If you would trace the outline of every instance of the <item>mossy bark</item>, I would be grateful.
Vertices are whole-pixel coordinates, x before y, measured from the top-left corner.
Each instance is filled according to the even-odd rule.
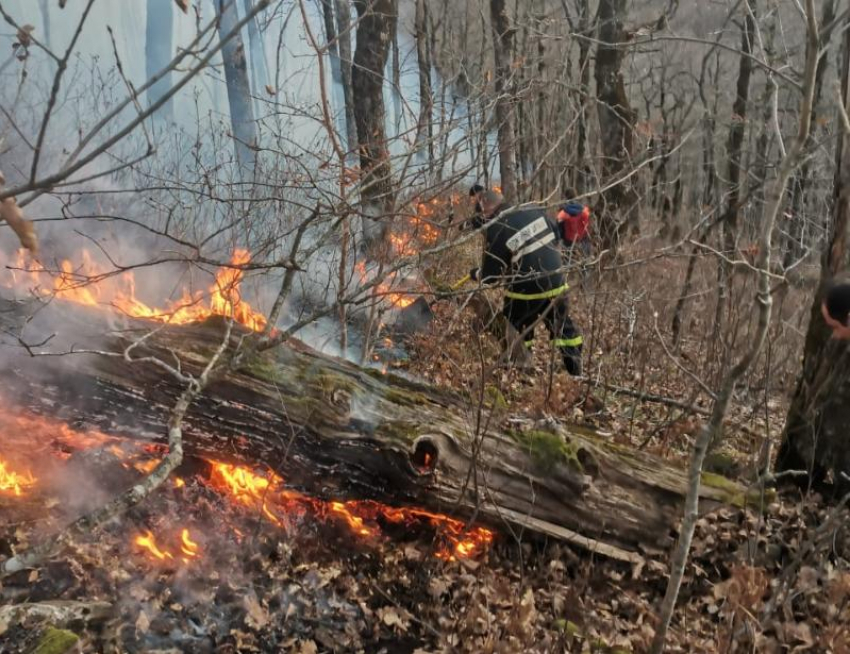
[[[569,540],[628,561],[634,552],[668,548],[676,526],[685,489],[685,472],[659,459],[612,443],[588,430],[579,428],[509,431],[500,429],[497,418],[484,431],[474,429],[475,406],[469,398],[391,374],[385,375],[315,352],[295,340],[270,352],[248,359],[238,370],[216,381],[190,409],[183,425],[186,454],[225,456],[274,467],[293,487],[325,497],[369,498],[399,505],[417,505],[486,522],[498,527],[509,521],[531,531]],[[22,350],[0,372],[6,401],[23,404],[27,409],[110,432],[138,438],[164,438],[166,417],[182,387],[158,367],[95,355],[29,358]],[[210,321],[200,325],[163,328],[133,352],[133,357],[157,356],[170,363],[179,357],[183,371],[197,372],[207,360],[205,353],[221,339],[221,322]],[[729,482],[704,486],[702,509],[709,509],[744,496],[739,486]],[[79,328],[78,334],[97,332],[98,312],[62,305],[62,324]],[[132,330],[97,339],[73,338],[76,348],[122,351]],[[33,339],[41,337],[34,324],[53,308],[49,307],[27,326]],[[484,412],[506,410],[486,401]]]

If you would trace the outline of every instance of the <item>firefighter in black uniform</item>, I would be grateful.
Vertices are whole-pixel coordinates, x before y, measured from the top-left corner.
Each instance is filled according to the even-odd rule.
[[[484,191],[479,197],[487,227],[485,231],[486,243],[481,267],[470,272],[471,278],[486,284],[500,284],[506,287],[503,313],[520,335],[527,348],[532,346],[534,326],[542,319],[548,330],[554,346],[560,351],[565,368],[570,375],[581,375],[582,338],[569,316],[567,295],[568,287],[563,274],[557,227],[540,207],[531,207],[507,211],[503,196],[495,191]]]

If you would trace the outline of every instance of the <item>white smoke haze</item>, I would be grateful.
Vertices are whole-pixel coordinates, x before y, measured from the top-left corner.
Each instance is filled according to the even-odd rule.
[[[218,265],[226,263],[237,248],[248,249],[253,263],[270,267],[245,272],[240,295],[259,311],[269,312],[284,274],[273,263],[289,257],[297,227],[315,212],[313,224],[304,232],[296,259],[304,271],[297,273],[278,326],[286,329],[313,310],[328,309],[339,297],[340,212],[347,214],[352,236],[345,279],[348,292],[374,281],[377,269],[358,270],[363,234],[377,225],[371,218],[361,222],[355,186],[346,198],[339,197],[338,163],[323,122],[318,64],[295,0],[274,1],[258,22],[263,32],[262,70],[254,70],[255,58],[248,57],[249,72],[257,87],[264,72],[268,88],[253,88],[261,173],[252,184],[242,182],[234,153],[228,96],[220,54],[172,99],[170,117],[156,116],[100,157],[25,207],[26,216],[35,221],[40,241],[39,265],[57,272],[66,259],[81,278],[92,272],[83,268],[83,251],[99,272],[132,271],[134,295],[155,308],[211,288]],[[39,177],[57,170],[86,132],[127,97],[128,85],[138,89],[147,81],[145,29],[148,2],[98,2],[84,25],[50,119],[39,163]],[[1,74],[0,100],[16,124],[3,126],[0,165],[11,187],[29,180],[33,143],[41,126],[56,68],[53,60],[33,45],[22,61],[14,60]],[[402,3],[399,24],[399,88],[393,87],[388,69],[385,97],[390,148],[404,203],[428,185],[430,177],[413,145],[418,113],[418,74],[410,3]],[[3,0],[2,7],[19,24],[33,24],[35,36],[61,55],[72,40],[85,3],[70,3],[63,11],[51,4],[45,17],[31,0]],[[437,136],[446,152],[441,184],[446,185],[470,168],[471,154],[464,103],[452,92],[435,95],[435,115],[440,114],[444,133]],[[352,306],[349,346],[341,352],[339,328],[330,315],[298,335],[321,351],[360,361],[358,330],[366,322],[367,302]],[[187,46],[213,17],[212,3],[196,2],[198,15],[185,15],[169,3],[173,20],[172,54]],[[148,101],[143,93],[104,128],[88,149],[92,149],[131,122]],[[333,80],[326,60],[325,75],[336,126],[344,125],[341,87]],[[0,265],[17,267],[16,242],[5,229],[0,244]],[[218,41],[214,30],[172,77],[172,83]],[[8,270],[3,270],[2,294],[22,299],[31,286],[10,283]],[[311,31],[322,41],[323,23],[318,3],[307,3]],[[253,46],[246,27],[242,35],[247,48]],[[443,85],[435,68],[432,72],[436,85]],[[356,29],[348,35],[354,45]]]

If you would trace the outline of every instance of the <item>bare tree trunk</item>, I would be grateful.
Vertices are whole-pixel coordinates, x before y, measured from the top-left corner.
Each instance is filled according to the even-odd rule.
[[[808,470],[811,485],[818,487],[824,482],[829,472],[833,472],[838,493],[844,493],[850,484],[840,473],[850,474],[850,442],[847,438],[847,425],[850,420],[850,376],[847,372],[850,361],[850,350],[845,345],[830,338],[831,331],[822,319],[820,309],[827,282],[846,269],[850,261],[850,156],[850,133],[845,125],[841,138],[837,141],[833,213],[828,238],[822,254],[820,284],[811,307],[809,326],[805,341],[803,365],[788,415],[782,443],[777,459],[777,470]],[[845,31],[841,55],[841,90],[845,112],[850,112],[850,32]]]
[[[429,17],[428,0],[417,0],[415,18],[415,34],[417,53],[419,80],[419,114],[416,137],[416,147],[421,156],[425,155],[427,145],[427,157],[429,169],[433,173],[434,162],[433,105],[431,46],[428,36]]]
[[[755,28],[754,22],[755,0],[748,0],[751,11],[745,11],[744,24],[741,37],[741,52],[736,89],[736,96],[733,106],[727,146],[728,160],[727,187],[728,203],[722,219],[722,230],[723,249],[728,257],[733,257],[739,235],[740,223],[739,219],[744,186],[743,155],[743,144],[746,131],[750,83],[753,63],[751,58]],[[726,306],[730,293],[730,286],[733,271],[731,265],[723,259],[718,259],[718,295],[713,329],[715,333],[722,333]]]
[[[44,32],[44,43],[48,48],[52,48],[51,30],[48,4],[49,0],[39,0],[39,4]]]
[[[603,173],[607,182],[611,183],[627,170],[632,158],[633,144],[633,130],[636,117],[627,97],[621,68],[625,50],[619,45],[626,40],[623,23],[626,13],[626,0],[600,0],[598,14],[598,41],[595,70],[598,104],[598,114],[603,154]],[[624,228],[636,229],[637,199],[631,181],[626,180],[611,188],[605,195],[607,207],[599,222],[603,246],[615,250]]]
[[[755,361],[767,337],[772,310],[770,267],[771,263],[772,237],[777,216],[781,208],[788,180],[802,156],[809,134],[819,42],[817,21],[814,16],[814,0],[806,0],[807,22],[806,57],[803,78],[803,96],[800,102],[800,119],[796,137],[783,159],[767,197],[768,207],[758,235],[756,261],[757,291],[755,305],[756,332],[743,355],[724,377],[717,392],[709,419],[697,437],[689,468],[689,488],[679,538],[671,559],[669,581],[659,613],[658,627],[650,649],[650,654],[660,654],[664,650],[666,638],[681,586],[698,517],[698,505],[704,459],[710,443],[718,439],[732,395],[739,381]]]
[[[338,46],[345,110],[346,134],[347,149],[349,153],[349,164],[353,166],[356,162],[356,148],[358,143],[357,132],[357,126],[354,114],[354,98],[352,82],[351,18],[350,0],[334,0],[337,25]]]
[[[160,71],[166,68],[174,56],[173,47],[173,0],[147,0],[146,35],[146,74],[149,79]],[[170,71],[148,89],[147,93],[148,105],[153,105],[170,90],[172,83],[172,76]],[[170,99],[155,115],[167,121],[171,121],[173,117],[173,103]]]
[[[804,256],[804,239],[806,216],[804,215],[809,184],[811,180],[811,161],[807,159],[793,179],[791,209],[785,231],[786,235],[783,251],[783,265],[786,269],[791,267]],[[818,64],[812,120],[813,125],[807,146],[811,146],[815,137],[815,133],[822,95],[824,78],[828,64],[828,56],[823,56]],[[824,0],[821,25],[829,25],[835,18],[835,0]]]
[[[585,162],[588,152],[587,142],[588,138],[587,122],[588,118],[588,104],[590,96],[590,41],[586,39],[579,39],[579,73],[580,77],[579,100],[579,112],[577,132],[576,161],[576,173],[573,181],[582,193],[587,187],[591,168]],[[589,0],[580,0],[580,26],[581,34],[588,37],[591,35],[590,13]]]
[[[345,144],[344,150],[349,151],[353,144],[347,144],[346,117],[346,108],[345,93],[342,72],[342,66],[339,54],[339,44],[337,36],[334,7],[334,0],[321,0],[328,53],[331,66],[331,96],[333,100],[334,122],[337,135]]]
[[[511,68],[515,30],[511,25],[506,8],[505,0],[490,0],[490,11],[492,24],[495,65],[496,117],[498,128],[501,186],[504,197],[510,203],[517,202],[516,151],[516,135],[513,104],[513,89]]]
[[[259,27],[259,22],[256,15],[248,23],[248,27],[250,55],[253,85],[255,94],[261,93],[270,83],[270,79],[265,54],[263,35]],[[253,11],[254,5],[254,0],[243,0],[244,15],[248,15]]]
[[[248,75],[246,54],[243,40],[238,33],[223,46],[222,53],[236,156],[242,175],[253,175],[256,161],[255,155],[257,143],[256,126],[254,119],[250,81]],[[235,0],[215,0],[219,18],[219,34],[222,39],[238,25]]]
[[[393,129],[391,135],[396,138],[401,132],[402,118],[401,77],[400,70],[400,52],[398,38],[398,21],[394,20],[392,26],[392,31],[391,46],[392,50],[391,67],[391,82],[390,93],[393,104]]]
[[[359,17],[352,80],[352,91],[357,100],[355,110],[362,177],[361,195],[364,213],[369,219],[387,221],[394,203],[390,160],[386,132],[386,113],[383,96],[384,76],[389,48],[397,19],[397,0],[354,0]],[[366,241],[371,242],[382,240],[387,227],[387,223],[379,223],[377,231],[367,227]]]

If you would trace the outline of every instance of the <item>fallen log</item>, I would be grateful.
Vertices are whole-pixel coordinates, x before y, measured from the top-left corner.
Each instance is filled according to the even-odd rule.
[[[368,498],[391,504],[419,506],[488,523],[506,531],[540,534],[571,542],[601,555],[634,563],[641,560],[641,552],[663,550],[672,543],[686,485],[683,471],[657,458],[612,443],[581,427],[509,430],[497,416],[480,434],[474,428],[475,403],[462,395],[320,354],[294,340],[285,345],[247,360],[235,371],[214,382],[190,409],[183,426],[185,449],[188,454],[221,456],[270,466],[295,488],[325,498]],[[0,372],[4,400],[39,414],[62,419],[78,429],[90,426],[115,435],[164,440],[167,415],[181,389],[180,383],[157,366],[94,354],[31,357],[20,342],[47,342],[53,353],[93,349],[119,352],[142,334],[158,328],[132,356],[156,356],[193,374],[201,369],[220,342],[224,328],[220,318],[193,325],[162,327],[139,321],[126,322],[119,331],[105,311],[57,302],[32,312],[33,307],[3,300],[0,304],[0,339],[8,359]],[[703,489],[701,509],[708,510],[727,503],[743,505],[748,498],[742,486],[710,475]],[[503,411],[499,397],[491,397],[485,411]],[[232,336],[235,344],[245,333]]]

